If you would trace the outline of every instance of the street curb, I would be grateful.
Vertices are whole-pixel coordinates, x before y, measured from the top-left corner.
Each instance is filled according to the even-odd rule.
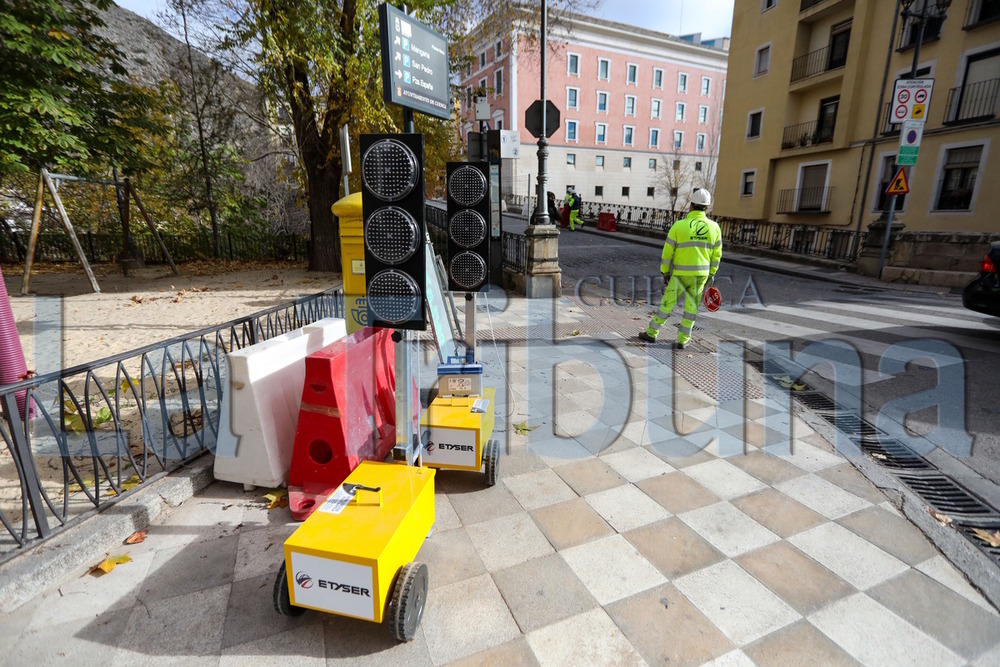
[[[170,509],[188,500],[213,482],[214,457],[206,453],[178,470],[150,483],[143,485],[132,494],[98,513],[91,514],[52,537],[0,564],[0,612],[9,613],[66,578],[70,572],[94,566],[122,544],[135,531],[144,529]]]

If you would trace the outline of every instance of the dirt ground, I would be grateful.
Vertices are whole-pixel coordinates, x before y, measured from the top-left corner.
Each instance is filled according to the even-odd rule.
[[[153,266],[131,271],[127,278],[116,265],[99,265],[93,268],[102,292],[94,294],[80,265],[40,265],[32,272],[29,296],[20,296],[23,267],[8,264],[1,267],[29,370],[35,370],[35,321],[39,310],[62,307],[62,369],[94,361],[185,333],[218,325],[275,306],[289,303],[299,296],[313,294],[342,284],[340,273],[307,272],[304,263],[260,263],[203,261],[179,265],[180,275],[175,277],[167,266]]]

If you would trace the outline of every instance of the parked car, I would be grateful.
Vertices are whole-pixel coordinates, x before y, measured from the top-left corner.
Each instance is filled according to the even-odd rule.
[[[980,274],[963,290],[963,307],[979,312],[996,316],[1000,316],[1000,274],[997,269],[1000,265],[1000,242],[994,242],[980,264]]]

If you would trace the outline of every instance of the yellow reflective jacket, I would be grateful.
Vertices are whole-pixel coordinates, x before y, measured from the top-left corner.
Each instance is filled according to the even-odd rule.
[[[669,230],[667,239],[662,252],[661,273],[682,276],[713,276],[718,269],[722,253],[721,229],[717,223],[706,216],[704,211],[692,210],[686,217],[674,223]]]

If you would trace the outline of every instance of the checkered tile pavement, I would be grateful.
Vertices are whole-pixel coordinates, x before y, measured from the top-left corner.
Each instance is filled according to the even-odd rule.
[[[268,512],[257,496],[217,483],[152,528],[146,542],[129,549],[134,560],[103,579],[76,576],[0,623],[0,651],[16,665],[96,658],[104,664],[310,664],[772,665],[856,664],[993,665],[1000,663],[1000,616],[890,502],[796,414],[769,414],[760,398],[720,404],[706,391],[610,331],[604,344],[571,338],[555,347],[481,345],[491,381],[506,376],[508,395],[498,406],[498,437],[508,442],[497,485],[486,489],[482,475],[444,470],[437,474],[436,525],[417,558],[429,565],[432,589],[416,640],[398,645],[383,626],[312,612],[292,620],[273,613],[270,589],[281,558],[281,543],[295,528],[285,510]],[[717,428],[744,441],[740,454],[720,457],[719,442],[698,429]],[[496,322],[505,326],[529,315],[515,302]],[[773,449],[786,423],[792,437],[790,454]],[[513,425],[523,421],[536,429],[520,435]],[[685,440],[708,444],[682,452]],[[606,418],[627,415],[623,429]]]

